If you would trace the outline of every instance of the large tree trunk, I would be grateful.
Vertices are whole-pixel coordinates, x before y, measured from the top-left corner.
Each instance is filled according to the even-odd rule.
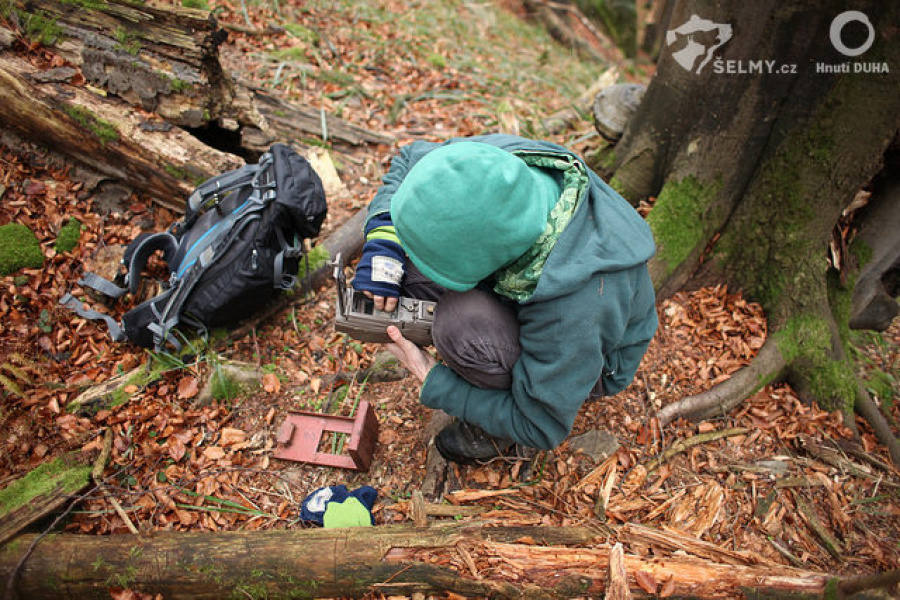
[[[469,523],[421,528],[403,526],[351,529],[313,529],[294,531],[195,533],[158,533],[151,536],[116,535],[110,537],[59,535],[39,541],[16,575],[13,588],[20,598],[108,598],[110,587],[129,588],[153,594],[162,594],[167,600],[238,597],[358,597],[373,591],[383,595],[451,592],[472,596],[531,598],[601,597],[607,585],[610,545],[592,543],[597,534],[588,528],[492,527]],[[665,589],[669,597],[733,598],[751,589],[819,595],[829,579],[825,574],[756,562],[751,558],[699,541],[686,545],[666,533],[634,527],[623,535],[631,542],[668,546],[673,542],[686,553],[662,559],[627,553],[622,557],[630,588],[636,596],[647,597]],[[7,581],[36,536],[25,535],[0,549],[0,580]],[[703,558],[711,552],[720,560]]]
[[[784,373],[802,395],[836,407],[856,407],[879,420],[850,363],[844,336],[849,320],[849,295],[829,273],[826,257],[833,230],[848,203],[881,171],[885,152],[900,128],[900,46],[895,38],[898,6],[833,0],[825,4],[804,0],[720,4],[698,0],[677,4],[672,17],[671,44],[664,48],[659,68],[621,141],[603,159],[613,184],[632,202],[657,197],[648,218],[657,240],[658,253],[651,263],[651,273],[661,298],[687,286],[723,280],[763,304],[769,318],[772,347],[760,372],[732,391],[741,397]],[[869,16],[874,34],[873,46],[861,56],[851,60],[834,50],[829,36],[833,17],[851,8]],[[896,460],[900,460],[900,448],[884,423],[874,424]],[[888,65],[890,73],[858,72],[857,63]],[[708,19],[709,34],[686,33],[697,18]],[[689,42],[714,49],[690,62]],[[722,405],[721,394],[711,393],[709,401]]]

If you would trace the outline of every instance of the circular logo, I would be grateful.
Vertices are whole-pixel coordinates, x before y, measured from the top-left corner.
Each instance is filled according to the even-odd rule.
[[[868,50],[874,42],[875,36],[874,28],[870,22],[867,15],[859,11],[851,11],[842,12],[832,21],[830,29],[830,39],[832,44],[837,51],[846,56],[851,57],[859,56]],[[855,48],[851,48],[845,45],[841,38],[842,31],[845,26],[854,22],[860,22],[868,29],[868,36],[865,42],[861,45]]]

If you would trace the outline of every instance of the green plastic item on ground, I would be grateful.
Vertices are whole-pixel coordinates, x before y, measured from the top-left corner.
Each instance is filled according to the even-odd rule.
[[[364,527],[371,527],[371,512],[356,498],[351,496],[342,502],[329,502],[324,513],[323,522],[325,528]]]

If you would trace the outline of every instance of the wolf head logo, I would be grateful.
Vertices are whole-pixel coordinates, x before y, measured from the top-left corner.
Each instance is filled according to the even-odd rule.
[[[699,74],[714,56],[714,52],[732,38],[733,32],[731,25],[727,24],[719,24],[692,14],[688,21],[676,28],[668,31],[666,37],[666,45],[672,49],[672,57],[686,70]]]

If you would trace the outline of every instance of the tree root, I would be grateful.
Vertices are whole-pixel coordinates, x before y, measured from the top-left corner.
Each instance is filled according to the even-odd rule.
[[[645,464],[645,469],[648,474],[654,471],[671,458],[676,455],[686,451],[695,446],[724,438],[746,434],[751,430],[742,427],[723,430],[713,431],[696,435],[689,438],[678,440],[660,456],[652,460]]]
[[[886,419],[871,397],[860,383],[854,407],[857,413],[861,415],[869,424],[872,428],[877,439],[888,449],[892,462],[896,465],[900,465],[900,442],[894,434]]]
[[[662,426],[680,418],[697,421],[711,417],[724,415],[737,406],[765,383],[777,377],[786,368],[786,362],[773,339],[769,337],[751,364],[735,373],[727,380],[702,393],[687,397],[663,407],[657,415]]]
[[[733,374],[730,378],[706,391],[683,399],[663,407],[657,415],[662,426],[680,418],[697,421],[726,414],[740,404],[763,384],[778,378],[785,370],[788,365],[778,348],[772,336],[770,336],[750,365]],[[884,416],[861,384],[858,390],[854,408],[871,426],[879,442],[887,448],[894,464],[900,465],[900,443]]]

